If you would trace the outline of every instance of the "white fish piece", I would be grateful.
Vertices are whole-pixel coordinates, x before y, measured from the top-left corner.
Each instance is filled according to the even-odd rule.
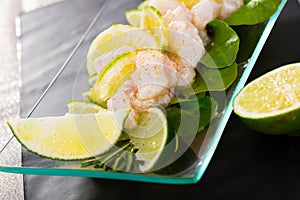
[[[192,22],[192,14],[191,10],[189,10],[183,3],[175,9],[173,10],[168,10],[166,14],[164,16],[163,14],[163,19],[166,25],[168,25],[173,21],[179,20],[188,22]]]
[[[94,63],[94,67],[98,75],[101,72],[104,67],[108,64],[115,58],[119,55],[126,52],[132,52],[136,50],[132,47],[128,46],[122,46],[122,47],[115,49],[107,53],[103,54],[102,55],[95,59]]]
[[[130,102],[132,97],[137,89],[136,85],[130,80],[126,81],[124,83],[117,91],[107,102],[107,109],[113,111],[121,109],[131,108],[131,106]]]
[[[168,105],[174,97],[175,95],[175,89],[174,87],[171,89],[165,89],[161,95],[157,96],[154,98],[143,100],[141,100],[135,96],[135,97],[131,99],[131,104],[132,108],[139,111],[140,110],[142,111],[148,108],[153,106],[158,107],[162,107],[164,108],[168,106]]]
[[[168,27],[169,45],[169,51],[179,56],[184,60],[188,61],[190,66],[196,67],[201,58],[204,56],[205,52],[205,48],[201,39],[198,33],[198,31],[193,24],[190,23],[185,21],[176,20],[176,21],[171,22]]]
[[[164,15],[166,14],[168,10],[173,10],[177,8],[177,7],[182,5],[181,4],[179,1],[175,0],[151,0],[148,5],[151,6],[152,6],[156,9],[162,14],[160,15]]]
[[[170,60],[167,56],[158,51],[152,50],[148,50],[146,51],[142,51],[138,52],[137,56],[136,65],[136,70],[131,76],[133,82],[137,87],[136,99],[143,100],[152,99],[163,94],[165,94],[166,90],[171,89],[176,86],[177,82],[176,64]]]
[[[242,0],[221,0],[220,2],[222,5],[222,7],[220,11],[219,17],[222,21],[223,20],[230,16],[241,7],[244,5],[244,1]]]
[[[218,17],[220,13],[222,4],[219,3],[214,0],[202,0],[198,3],[191,9],[193,16],[192,22],[198,29],[200,31],[204,30],[207,24],[208,23]]]
[[[196,75],[196,73],[195,68],[189,65],[183,64],[185,63],[181,63],[177,65],[178,78],[177,87],[181,87],[185,88],[187,87],[191,87],[194,82]]]

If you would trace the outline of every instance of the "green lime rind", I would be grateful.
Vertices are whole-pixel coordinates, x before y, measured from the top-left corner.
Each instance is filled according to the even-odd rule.
[[[106,105],[106,101],[113,96],[119,87],[126,81],[130,79],[130,76],[133,72],[136,66],[135,65],[137,52],[126,52],[124,53],[119,55],[115,58],[108,64],[106,65],[99,75],[94,86],[91,89],[91,96],[92,101],[104,106]]]
[[[296,135],[294,136],[300,135],[300,128],[299,124],[300,118],[300,104],[298,104],[297,108],[291,111],[286,112],[274,115],[275,116],[265,116],[254,118],[255,117],[246,116],[240,113],[239,112],[238,110],[234,110],[235,114],[238,115],[243,122],[245,124],[252,129],[262,133],[274,135],[286,134],[287,135]]]

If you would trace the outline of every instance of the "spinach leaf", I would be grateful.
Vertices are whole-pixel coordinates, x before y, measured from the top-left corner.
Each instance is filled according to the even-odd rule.
[[[225,19],[225,23],[226,22],[230,25],[251,25],[261,23],[265,21],[271,17],[276,11],[281,2],[281,0],[250,0],[245,1],[246,4],[239,9],[229,17]]]
[[[193,85],[194,93],[197,94],[202,92],[211,91],[223,91],[230,87],[231,84],[235,81],[238,74],[238,65],[235,63],[230,66],[225,68],[219,69],[208,68],[204,66],[198,68],[198,72],[196,78],[196,80]]]
[[[202,58],[200,62],[208,67],[215,68],[221,68],[229,66],[233,64],[236,58],[239,49],[239,45],[240,41],[238,36],[234,30],[227,24],[223,21],[219,20],[215,20],[211,21],[206,27],[208,34],[212,41],[211,45],[208,50],[207,54]]]

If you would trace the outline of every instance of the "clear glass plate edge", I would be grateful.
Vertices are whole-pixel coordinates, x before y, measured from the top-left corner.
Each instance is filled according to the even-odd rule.
[[[248,63],[229,100],[226,108],[217,128],[210,145],[209,152],[201,162],[194,177],[179,177],[153,176],[145,174],[136,174],[112,172],[102,171],[96,174],[94,171],[73,169],[52,168],[50,171],[46,168],[38,168],[22,167],[22,172],[20,172],[20,167],[4,166],[0,166],[0,171],[9,173],[38,175],[61,176],[75,176],[97,178],[102,178],[122,180],[127,180],[143,182],[147,182],[169,184],[190,184],[197,183],[202,177],[210,162],[227,123],[232,112],[232,103],[235,96],[244,86],[252,70],[263,47],[267,39],[287,1],[288,0],[283,0],[277,10],[269,20],[264,30]],[[39,102],[51,87],[56,77],[60,74],[64,67],[76,52],[84,38],[89,32],[92,27],[95,20],[98,19],[106,5],[104,3],[88,28],[76,46],[73,51],[48,87],[28,115],[29,116]],[[0,153],[9,144],[14,137],[13,137],[1,148]]]

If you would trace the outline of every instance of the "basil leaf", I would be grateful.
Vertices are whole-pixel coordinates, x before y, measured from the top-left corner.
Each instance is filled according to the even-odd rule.
[[[225,19],[225,23],[226,22],[230,25],[251,25],[261,23],[265,21],[271,17],[276,11],[281,2],[281,0],[249,0],[251,1],[246,1],[246,4],[239,9],[229,17]]]
[[[208,67],[217,68],[221,68],[226,67],[232,65],[235,61],[239,48],[239,43],[240,41],[238,36],[234,30],[227,24],[223,21],[219,20],[214,20],[209,23],[206,27],[208,34],[212,41],[211,45],[208,50],[207,54],[202,58],[200,62]]]
[[[208,91],[223,91],[230,87],[230,85],[234,82],[237,77],[238,73],[238,65],[235,63],[230,66],[225,68],[219,69],[208,68],[204,66],[203,66],[197,70],[200,72],[197,73],[196,80],[193,85],[193,87],[195,94]]]

